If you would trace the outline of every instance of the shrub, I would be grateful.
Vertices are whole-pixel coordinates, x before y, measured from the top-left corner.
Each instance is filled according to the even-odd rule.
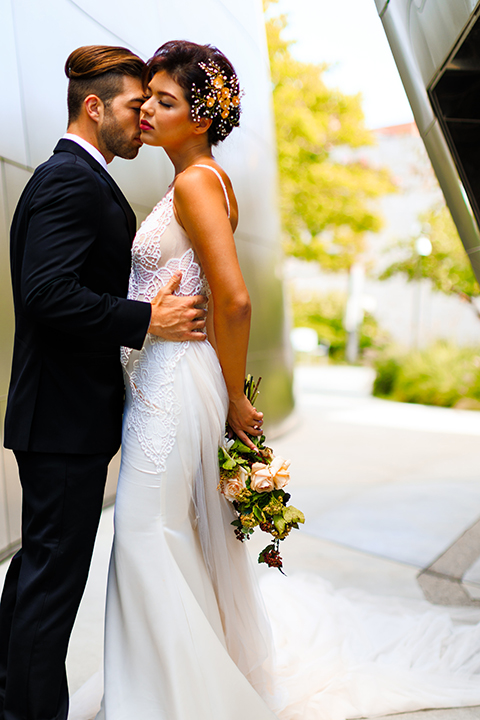
[[[423,350],[406,352],[394,351],[378,359],[375,365],[377,373],[373,391],[375,395],[405,402],[451,407],[460,403],[465,407],[475,407],[480,399],[480,348],[461,348],[445,341],[440,341]]]
[[[393,394],[401,364],[399,358],[389,355],[379,356],[375,364],[376,374],[373,387],[373,395],[380,397],[388,397]]]

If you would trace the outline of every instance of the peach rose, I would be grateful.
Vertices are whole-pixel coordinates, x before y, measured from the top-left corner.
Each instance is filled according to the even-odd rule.
[[[275,457],[269,467],[269,469],[272,475],[276,489],[280,489],[286,486],[290,479],[290,475],[289,471],[290,461],[279,456]]]
[[[274,482],[269,470],[269,466],[263,463],[253,463],[251,470],[251,474],[250,485],[252,490],[260,493],[265,492],[271,492],[274,488]]]
[[[227,481],[223,481],[222,486],[222,492],[227,499],[231,502],[237,499],[241,492],[246,489],[246,483],[247,473],[244,469],[240,467],[236,476]]]
[[[253,463],[251,470],[251,489],[257,492],[269,492],[275,489],[280,489],[286,486],[290,479],[289,469],[290,461],[285,460],[279,456],[274,458],[271,464],[267,465],[263,463]]]

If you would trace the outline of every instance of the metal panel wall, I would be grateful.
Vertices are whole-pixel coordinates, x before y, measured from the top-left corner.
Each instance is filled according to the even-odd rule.
[[[427,88],[432,85],[455,46],[469,26],[474,11],[479,5],[478,0],[375,0],[393,54],[415,117],[416,122],[455,223],[476,274],[480,280],[480,234],[479,227],[443,132],[435,115],[428,96]]]
[[[239,254],[252,298],[254,313],[248,371],[263,376],[261,404],[270,426],[280,423],[290,412],[293,404],[290,349],[286,338],[282,286],[280,276],[279,224],[276,203],[276,157],[271,110],[271,89],[261,0],[204,0],[201,4],[193,0],[172,3],[165,0],[144,0],[140,12],[127,0],[49,0],[0,0],[0,88],[3,101],[0,107],[0,421],[3,426],[12,345],[13,323],[8,271],[7,229],[20,193],[34,167],[46,159],[66,127],[66,81],[63,65],[70,51],[79,45],[94,44],[125,45],[146,59],[167,39],[185,39],[218,45],[234,63],[246,92],[241,125],[215,154],[232,178],[239,202],[241,217],[236,236]],[[134,162],[116,159],[110,168],[141,220],[159,200],[172,177],[172,170],[162,150],[144,147]],[[7,450],[0,457],[0,554],[19,539],[20,490],[13,455]],[[107,495],[114,495],[116,465],[111,474]]]

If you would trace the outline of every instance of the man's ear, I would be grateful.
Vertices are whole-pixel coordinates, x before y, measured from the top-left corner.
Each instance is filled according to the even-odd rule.
[[[203,134],[207,132],[210,127],[213,121],[209,118],[201,118],[201,119],[195,122],[195,132],[198,134]]]
[[[84,106],[87,114],[90,119],[97,123],[103,118],[104,110],[104,103],[97,95],[91,94],[86,97],[84,101]]]

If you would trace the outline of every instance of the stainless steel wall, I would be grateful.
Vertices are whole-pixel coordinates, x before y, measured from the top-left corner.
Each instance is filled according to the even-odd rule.
[[[0,0],[0,224],[0,422],[3,427],[12,346],[13,322],[8,263],[8,228],[18,198],[34,167],[48,158],[56,142],[66,129],[65,101],[67,82],[62,70],[65,60],[72,48],[87,44],[124,44],[146,59],[167,39],[184,39],[215,44],[225,52],[234,64],[246,91],[241,125],[217,152],[217,158],[231,176],[238,197],[241,216],[236,236],[239,254],[253,302],[254,313],[248,371],[264,377],[260,403],[270,426],[278,425],[290,412],[293,405],[290,351],[285,328],[285,317],[280,269],[279,226],[276,202],[276,168],[269,71],[261,0],[182,0],[181,4],[160,0],[145,0],[138,6],[127,0]],[[140,222],[160,198],[173,175],[162,150],[144,147],[134,162],[116,159],[109,168],[132,204]],[[0,554],[6,554],[18,541],[20,534],[20,491],[14,458],[10,451],[0,450]],[[114,494],[117,457],[110,477],[107,496]]]
[[[478,279],[480,280],[480,233],[478,224],[443,131],[428,96],[428,88],[432,87],[456,45],[467,30],[474,14],[480,4],[477,0],[375,0],[395,60],[414,114],[417,125],[455,223]]]

